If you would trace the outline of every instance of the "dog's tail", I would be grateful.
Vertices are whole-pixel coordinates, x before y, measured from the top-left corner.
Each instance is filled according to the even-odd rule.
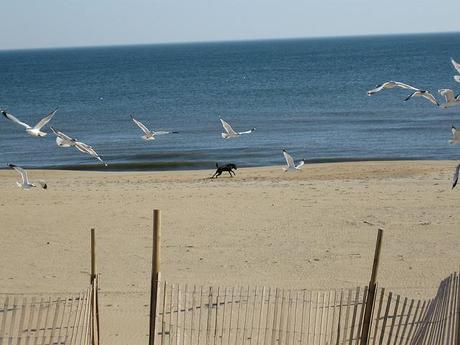
[[[219,168],[219,166],[217,162],[216,163],[216,168]]]

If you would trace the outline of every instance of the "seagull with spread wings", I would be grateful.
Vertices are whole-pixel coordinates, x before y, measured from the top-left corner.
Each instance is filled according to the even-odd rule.
[[[451,62],[453,66],[459,74],[460,74],[460,64],[456,62],[453,58],[451,58]],[[460,83],[460,75],[457,75],[453,76],[454,80]]]
[[[410,99],[414,97],[422,97],[426,99],[432,103],[437,106],[439,106],[439,104],[435,97],[427,90],[423,90],[419,89],[409,95],[404,101],[408,101]]]
[[[79,141],[52,127],[50,127],[53,132],[56,136],[56,142],[59,147],[63,147],[65,148],[73,146],[78,150],[83,153],[89,154],[90,155],[98,160],[106,166],[108,164],[104,161],[102,159],[94,149],[93,147],[89,145]]]
[[[37,186],[36,184],[29,181],[27,171],[20,167],[13,164],[8,164],[9,167],[15,170],[21,175],[22,181],[23,182],[16,182],[17,186],[23,189],[29,189]],[[36,182],[40,185],[41,188],[46,189],[47,189],[47,185],[45,181],[40,180],[40,181]]]
[[[444,97],[446,102],[442,104],[441,103],[441,107],[446,108],[452,107],[453,106],[460,105],[460,94],[459,94],[455,96],[454,95],[453,91],[450,89],[441,89],[437,91],[440,94]]]
[[[243,134],[249,134],[255,131],[255,127],[250,130],[241,132],[236,132],[227,122],[222,119],[220,119],[221,122],[223,127],[226,132],[227,133],[221,133],[223,139],[230,139],[238,137]]]
[[[176,134],[179,132],[173,131],[159,131],[149,130],[144,124],[133,117],[133,115],[130,115],[133,121],[141,130],[144,134],[141,138],[147,141],[156,140],[155,136],[157,135],[172,134]]]
[[[378,92],[382,90],[387,89],[399,88],[413,90],[413,91],[418,90],[418,89],[410,85],[401,82],[395,81],[390,81],[377,85],[374,89],[367,91],[368,96],[372,96],[376,94]]]
[[[304,165],[305,161],[306,160],[301,160],[296,166],[293,157],[289,154],[288,154],[286,150],[283,149],[283,154],[285,158],[287,165],[288,166],[282,169],[286,172],[292,170],[300,170],[303,165]]]
[[[24,127],[25,127],[27,133],[32,136],[38,137],[42,137],[47,135],[47,133],[41,131],[42,128],[50,121],[57,111],[59,109],[56,109],[50,113],[39,121],[36,125],[32,127],[29,125],[25,123],[20,121],[20,120],[10,113],[6,112],[5,110],[1,110],[2,115],[9,120]]]

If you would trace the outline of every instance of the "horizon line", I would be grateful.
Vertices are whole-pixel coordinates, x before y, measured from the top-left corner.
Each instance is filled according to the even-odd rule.
[[[103,48],[119,47],[142,46],[154,46],[175,45],[210,44],[229,43],[250,42],[273,41],[296,40],[315,40],[319,39],[352,38],[380,37],[393,36],[406,36],[429,35],[456,34],[460,34],[460,31],[441,31],[437,32],[414,32],[392,33],[364,34],[335,35],[313,36],[285,37],[261,38],[231,39],[216,40],[188,41],[155,42],[123,43],[92,45],[58,46],[37,47],[25,48],[8,48],[4,49],[0,48],[0,52],[28,51],[37,50],[49,50],[72,49],[80,49]]]

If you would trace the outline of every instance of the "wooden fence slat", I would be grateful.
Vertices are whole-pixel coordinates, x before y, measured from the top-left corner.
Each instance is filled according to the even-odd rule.
[[[279,291],[278,287],[277,289],[276,287],[275,293],[274,306],[273,319],[273,323],[271,339],[271,344],[274,345],[276,341],[276,325],[278,309]]]
[[[451,309],[450,312],[449,333],[449,344],[455,344],[455,321],[456,315],[457,297],[458,281],[458,277],[457,272],[454,272],[454,279],[452,291]]]
[[[318,315],[320,308],[319,310],[320,295],[320,291],[317,291],[316,298],[315,311],[314,315],[313,330],[313,344],[315,344],[316,340],[317,332],[318,334],[317,329]]]
[[[233,316],[234,297],[234,287],[232,287],[232,293],[231,297],[230,312],[229,320],[228,333],[228,345],[230,345],[231,340],[231,336],[232,332],[231,333],[232,328],[231,328]]]
[[[286,345],[289,345],[290,333],[291,314],[292,312],[292,295],[291,297],[292,291],[290,290],[288,290],[287,310],[286,323],[286,332],[285,330],[286,339],[285,341]]]
[[[313,306],[313,291],[310,291],[308,302],[309,302],[309,308],[307,325],[306,334],[306,343],[308,344],[310,341],[310,334],[311,322]]]
[[[16,319],[17,303],[17,297],[16,295],[13,299],[13,305],[12,314],[8,336],[9,340],[9,345],[11,345],[14,337],[14,328]]]
[[[196,291],[197,293],[196,285],[194,285],[192,293],[192,306],[191,313],[190,332],[190,339],[189,344],[192,345],[193,345],[193,337],[195,329],[195,319],[196,299]]]
[[[6,324],[8,313],[9,301],[9,297],[7,296],[3,305],[3,312],[1,325],[0,334],[0,345],[3,345],[4,337],[5,339]]]
[[[187,305],[188,299],[188,293],[189,293],[188,289],[188,285],[186,283],[184,293],[184,305],[183,324],[183,330],[182,345],[186,345],[187,329],[187,323],[188,307],[188,303]]]
[[[240,314],[242,298],[243,287],[240,287],[239,292],[239,297],[237,303],[238,303],[237,314],[236,324],[235,337],[235,345],[239,345],[241,343],[238,343],[238,338],[240,319]]]
[[[59,325],[59,331],[57,337],[57,344],[59,344],[61,343],[61,339],[64,326],[64,322],[66,313],[66,308],[68,304],[68,298],[64,298],[63,302],[63,306],[62,311],[61,321]]]
[[[357,311],[359,303],[360,288],[358,287],[356,290],[356,294],[354,300],[353,315],[352,313],[351,325],[349,335],[349,345],[352,345],[354,338],[354,330],[356,319]]]
[[[242,340],[241,344],[243,345],[246,343],[247,339],[247,328],[248,312],[250,301],[250,287],[248,286],[246,293],[246,303],[243,322],[243,327]]]
[[[428,301],[424,301],[421,308],[417,321],[412,323],[408,336],[408,338],[405,344],[409,344],[409,340],[411,345],[412,345],[416,344],[416,340],[418,335],[418,330],[420,327],[420,325],[429,308],[431,302],[430,300]],[[415,319],[416,314],[414,315],[414,321]],[[412,335],[412,329],[413,331],[413,338]]]
[[[303,344],[303,333],[305,308],[306,300],[306,290],[303,291],[302,300],[301,314],[300,329],[300,344]]]
[[[280,318],[279,325],[278,342],[280,345],[284,343],[282,343],[283,335],[283,331],[284,313],[285,303],[286,295],[285,297],[286,291],[284,288],[283,290],[281,302]]]
[[[343,288],[341,291],[340,298],[338,314],[338,321],[337,330],[336,345],[339,345],[340,343],[341,331],[340,333],[341,327],[342,310],[344,293]]]
[[[400,295],[397,295],[395,305],[393,311],[393,315],[391,324],[390,329],[388,335],[387,345],[390,345],[392,338],[392,336],[396,321],[398,308],[399,307]]]
[[[362,297],[360,315],[358,321],[358,326],[356,336],[356,343],[358,344],[361,338],[362,327],[363,325],[367,299],[369,288],[365,285],[364,290]],[[367,334],[370,335],[370,333]],[[370,327],[369,330],[370,332]]]
[[[416,308],[411,322],[410,323],[409,331],[405,342],[405,343],[403,344],[408,345],[411,338],[412,332],[414,328],[417,318],[421,302],[422,301],[418,300]],[[425,301],[422,306],[422,309],[425,305]]]
[[[49,343],[52,344],[53,344],[54,340],[54,335],[58,318],[59,310],[60,306],[60,302],[61,302],[60,298],[57,298],[55,305],[54,311],[54,315],[52,323],[52,328],[51,330]]]
[[[405,297],[403,301],[403,303],[401,313],[399,318],[399,322],[398,322],[396,331],[394,339],[393,345],[396,345],[398,340],[398,338],[401,328],[405,310],[406,310],[407,302],[407,297]],[[398,316],[395,311],[394,318],[395,321],[397,317]]]
[[[408,310],[406,318],[403,324],[404,324],[401,335],[400,340],[398,344],[401,345],[403,344],[405,333],[406,333],[410,318],[411,314],[414,304],[414,299],[411,299],[411,301],[409,305],[409,310]]]
[[[392,296],[392,292],[389,292],[386,305],[385,312],[382,324],[381,333],[380,331],[379,345],[382,345],[384,340],[386,325],[389,312],[391,303]]]
[[[333,343],[333,339],[335,327],[335,323],[337,308],[337,290],[334,290],[333,305],[333,310],[331,323],[330,332],[330,337],[329,344],[332,345]]]
[[[347,340],[348,329],[349,319],[349,315],[351,303],[352,293],[352,289],[349,289],[348,297],[346,306],[345,317],[345,322],[343,332],[343,339],[342,343],[345,344],[346,344]]]
[[[256,306],[257,295],[258,289],[256,286],[254,289],[254,294],[252,307],[251,322],[249,340],[249,345],[251,345],[252,344],[253,334],[254,320],[256,312],[255,310]],[[249,303],[249,300],[248,301]]]
[[[321,309],[320,309],[321,311],[319,325],[319,338],[318,344],[320,345],[322,344],[323,332],[323,321],[324,317],[326,300],[326,296],[328,292],[327,291],[323,293],[323,297]]]
[[[269,331],[270,317],[269,319],[270,313],[270,304],[272,295],[271,292],[272,290],[270,286],[267,301],[266,316],[265,323],[265,327],[264,338],[262,344],[266,345],[268,343],[269,337]],[[268,338],[267,336],[268,334]]]
[[[180,285],[177,285],[176,307],[177,312],[176,315],[176,321],[175,330],[176,328],[175,337],[175,344],[178,345],[180,344],[180,324],[181,304],[181,294]]]
[[[377,336],[379,328],[378,327],[381,316],[381,311],[384,299],[385,293],[385,288],[382,288],[381,290],[378,307],[376,312],[375,315],[375,321],[373,325],[371,324],[372,329],[373,327],[373,338],[372,345],[375,345],[378,337]],[[370,332],[370,334],[372,330],[371,328]]]
[[[224,290],[224,294],[223,309],[222,317],[221,330],[220,341],[220,345],[224,344],[223,343],[224,334],[225,328],[225,321],[227,301],[227,286]]]
[[[163,345],[164,345],[165,337],[166,331],[165,333],[166,323],[165,318],[166,310],[166,306],[167,290],[167,286],[168,286],[166,281],[164,281],[163,288],[163,295],[162,312],[161,331],[161,339],[160,344]]]
[[[25,345],[29,345],[30,338],[32,334],[32,330],[34,317],[35,313],[36,305],[36,298],[35,296],[31,298],[31,303],[29,307],[29,315],[27,323],[27,334],[26,336]]]
[[[259,315],[257,331],[257,338],[256,345],[259,345],[260,335],[262,324],[262,319],[263,311],[265,296],[265,286],[262,287],[261,299]]]
[[[24,328],[24,322],[26,314],[27,300],[29,300],[25,297],[23,297],[21,305],[20,319],[17,331],[17,337],[16,335],[17,341],[17,345],[21,345],[23,336],[24,335],[24,331],[23,326]]]

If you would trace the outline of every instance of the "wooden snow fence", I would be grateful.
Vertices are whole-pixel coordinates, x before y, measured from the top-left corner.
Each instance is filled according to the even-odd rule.
[[[360,344],[363,331],[364,318],[368,292],[367,287],[321,291],[296,290],[260,287],[253,288],[245,286],[232,288],[185,286],[163,282],[159,284],[157,310],[155,326],[155,343],[163,345],[294,345],[305,344],[323,345],[342,344]],[[419,300],[406,298],[381,288],[377,288],[373,305],[367,344],[392,345],[405,345],[458,344],[459,320],[459,276],[455,273],[442,281],[434,298],[429,300]]]
[[[91,287],[78,294],[68,296],[58,295],[49,296],[15,295],[0,295],[0,345],[22,345],[67,344],[71,345],[78,344],[91,344]]]

